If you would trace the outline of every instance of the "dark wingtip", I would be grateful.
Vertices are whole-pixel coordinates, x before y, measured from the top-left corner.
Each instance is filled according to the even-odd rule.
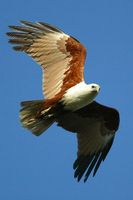
[[[87,180],[87,178],[84,178],[84,184]]]
[[[81,177],[78,177],[77,180],[78,183],[81,179]]]
[[[6,32],[6,35],[9,36],[10,36],[10,32]]]
[[[8,37],[12,37],[11,32],[7,32],[5,33]],[[9,43],[10,43],[9,39],[8,42]]]
[[[78,163],[78,159],[74,161],[76,162],[73,163],[73,169],[75,170],[77,167]]]
[[[17,26],[9,25],[8,28],[11,29],[15,29],[16,27]]]
[[[29,26],[34,25],[34,23],[24,20],[20,20],[19,22],[23,25]]]
[[[23,24],[27,22],[28,21],[23,20],[19,20],[19,22]]]

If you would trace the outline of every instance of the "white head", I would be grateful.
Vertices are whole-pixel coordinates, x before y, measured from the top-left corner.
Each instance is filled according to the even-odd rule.
[[[88,84],[88,86],[90,89],[90,91],[94,92],[99,93],[100,89],[100,86],[98,84],[92,83],[93,84]]]
[[[98,94],[100,90],[100,86],[98,84],[92,83],[93,84],[88,84],[87,87],[89,98],[89,102],[91,103],[95,98]]]

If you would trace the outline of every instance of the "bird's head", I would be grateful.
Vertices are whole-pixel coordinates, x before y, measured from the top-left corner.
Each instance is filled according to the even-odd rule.
[[[100,86],[98,84],[92,83],[93,84],[89,84],[88,87],[91,89],[89,90],[93,92],[96,93],[94,92],[99,93],[100,89]]]
[[[100,86],[98,84],[92,83],[93,84],[89,84],[87,85],[89,98],[90,102],[91,103],[95,98],[98,94],[100,90]]]

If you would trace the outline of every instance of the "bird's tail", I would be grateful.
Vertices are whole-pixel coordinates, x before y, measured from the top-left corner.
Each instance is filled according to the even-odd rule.
[[[34,135],[38,136],[48,129],[54,122],[54,116],[52,112],[51,111],[51,107],[49,107],[45,108],[45,104],[43,100],[33,100],[35,101],[31,101],[21,102],[22,109],[20,111],[20,120],[22,124],[22,126],[26,128],[31,131]]]

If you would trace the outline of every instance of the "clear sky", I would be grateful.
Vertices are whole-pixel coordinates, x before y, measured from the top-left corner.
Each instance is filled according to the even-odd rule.
[[[86,0],[82,1],[74,0],[69,0],[65,1],[61,0],[41,0],[31,1],[25,0],[21,1],[15,0],[2,0],[0,7],[0,30],[1,34],[0,41],[1,50],[0,67],[0,89],[1,93],[0,114],[0,122],[1,126],[0,141],[0,199],[5,200],[43,200],[64,199],[62,200],[74,199],[78,200],[85,199],[95,200],[99,199],[106,200],[119,199],[123,200],[128,199],[133,199],[133,108],[132,104],[133,100],[133,0]],[[22,53],[18,53],[13,51],[7,41],[8,39],[4,32],[8,31],[8,25],[17,25],[19,20],[42,21],[55,25],[63,30],[67,33],[72,35],[82,42],[86,46],[88,53],[85,69],[85,76],[86,82],[94,82],[101,85],[101,90],[97,100],[102,103],[116,108],[120,111],[121,119],[120,129],[117,133],[113,147],[104,163],[103,162],[97,174],[93,179],[92,175],[84,185],[83,181],[77,183],[73,176],[73,172],[72,165],[76,157],[77,147],[76,139],[75,135],[67,132],[60,128],[53,126],[44,134],[40,137],[36,137],[26,130],[21,127],[18,115],[20,107],[19,103],[24,100],[42,99],[41,82],[41,69],[31,58]]]

